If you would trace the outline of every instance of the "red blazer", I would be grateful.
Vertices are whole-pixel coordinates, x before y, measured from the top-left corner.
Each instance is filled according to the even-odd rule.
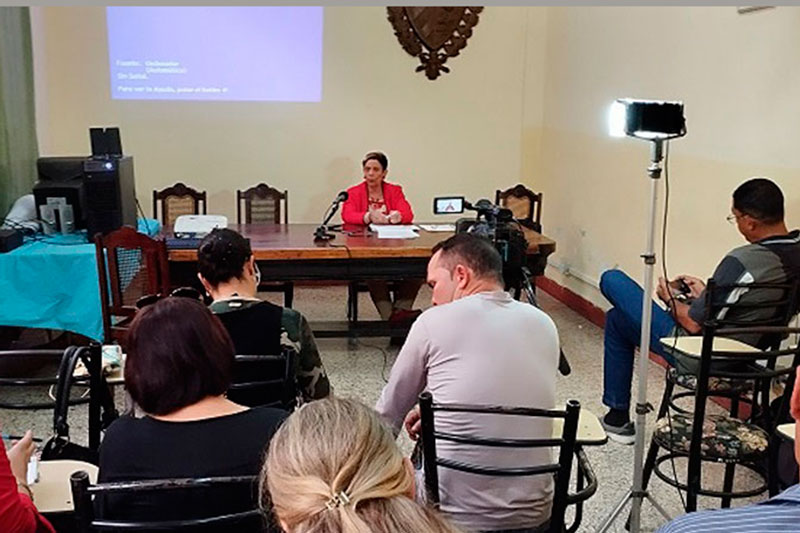
[[[0,440],[0,531],[7,532],[32,533],[54,533],[54,529],[49,522],[38,513],[33,503],[29,497],[18,492],[16,481],[12,473],[3,443]]]
[[[364,225],[363,217],[368,210],[368,195],[366,182],[365,181],[347,189],[348,198],[344,203],[342,209],[342,219],[344,223]],[[384,181],[382,185],[384,200],[387,209],[387,213],[396,210],[401,214],[401,224],[410,224],[413,220],[413,211],[409,203],[405,197],[401,186],[389,183]]]

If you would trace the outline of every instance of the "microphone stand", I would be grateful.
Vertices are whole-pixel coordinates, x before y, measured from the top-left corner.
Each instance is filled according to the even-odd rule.
[[[315,242],[332,240],[336,236],[333,234],[328,232],[328,223],[338,210],[341,201],[337,198],[328,209],[327,214],[321,225],[316,228],[314,234],[314,238]]]

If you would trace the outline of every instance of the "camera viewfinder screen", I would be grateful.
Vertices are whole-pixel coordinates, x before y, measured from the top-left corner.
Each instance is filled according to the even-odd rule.
[[[459,214],[464,212],[464,197],[438,197],[434,199],[434,214]]]

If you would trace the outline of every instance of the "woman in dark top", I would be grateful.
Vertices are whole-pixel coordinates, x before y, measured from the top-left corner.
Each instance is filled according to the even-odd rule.
[[[125,369],[126,386],[133,400],[147,414],[143,418],[121,417],[110,426],[101,447],[99,480],[103,482],[171,478],[191,478],[257,474],[265,447],[286,415],[282,410],[264,407],[249,409],[228,400],[224,395],[229,385],[234,355],[233,344],[223,325],[202,303],[188,298],[166,298],[140,311],[131,325]],[[100,504],[102,515],[107,518],[148,520],[207,516],[245,509],[253,499],[247,492],[179,491],[157,499],[145,496],[108,498]]]
[[[248,240],[236,231],[229,229],[215,229],[202,240],[198,248],[198,277],[213,301],[209,308],[222,321],[233,341],[237,355],[265,355],[280,354],[283,348],[291,348],[297,353],[296,376],[296,396],[299,403],[327,397],[332,391],[311,329],[305,317],[299,311],[278,306],[257,297],[260,274]],[[241,394],[248,391],[237,391],[235,399],[248,405],[259,405],[258,394]]]

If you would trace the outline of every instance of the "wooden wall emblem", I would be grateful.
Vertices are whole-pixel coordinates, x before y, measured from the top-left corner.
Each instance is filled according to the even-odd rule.
[[[435,80],[441,72],[449,73],[449,69],[445,64],[448,58],[457,56],[466,45],[474,27],[478,22],[478,15],[484,7],[455,7],[387,7],[388,17],[404,50],[413,56],[419,57],[421,64],[416,68],[416,72],[424,71],[429,80]]]

